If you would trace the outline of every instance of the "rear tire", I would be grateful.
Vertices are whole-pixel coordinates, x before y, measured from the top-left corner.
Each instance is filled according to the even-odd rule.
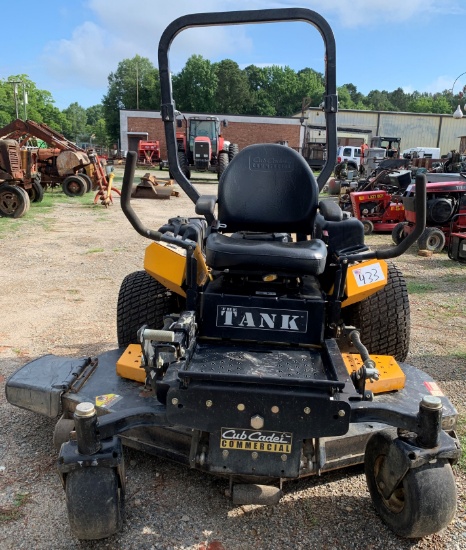
[[[124,490],[119,485],[117,469],[108,467],[89,466],[78,470],[74,470],[67,474],[65,484],[66,501],[70,526],[73,535],[82,540],[94,540],[106,538],[118,532],[122,528],[124,512]]]
[[[0,184],[0,216],[15,218],[19,218],[25,215],[29,209],[30,205],[30,200],[26,191],[17,185]]]
[[[355,326],[360,333],[361,341],[367,348],[370,354],[390,355],[399,361],[404,361],[409,351],[410,333],[410,309],[408,293],[406,283],[401,271],[393,264],[388,262],[387,283],[384,288],[374,294],[359,302],[342,309],[343,320],[347,326]],[[345,343],[341,342],[342,347],[345,348]]]
[[[182,298],[174,294],[144,271],[137,271],[126,276],[121,285],[118,298],[117,311],[117,334],[119,347],[123,347],[133,343],[138,343],[137,332],[143,325],[147,325],[151,328],[158,329],[163,328],[164,316],[173,313],[180,313]]]
[[[418,245],[420,250],[427,250],[433,252],[441,252],[444,247],[446,242],[446,238],[444,232],[437,228],[433,227],[427,227],[424,231],[420,238],[418,240]]]
[[[239,151],[239,147],[238,144],[230,144],[229,147],[228,155],[229,159],[229,162],[231,162],[233,158],[237,155]]]
[[[88,193],[92,190],[93,184],[92,180],[88,174],[86,173],[79,173],[78,175],[85,180],[86,184],[86,193]]]
[[[220,179],[224,171],[225,171],[229,164],[229,157],[227,152],[223,151],[219,153],[218,168],[218,179]]]
[[[392,233],[392,239],[395,245],[397,245],[401,243],[406,237],[404,233],[404,229],[408,222],[400,222],[393,228]]]
[[[363,222],[362,220],[364,231],[364,235],[369,235],[373,233],[374,229],[374,224],[369,220],[364,220]]]
[[[66,195],[70,197],[83,196],[85,193],[87,188],[87,184],[85,180],[81,177],[77,175],[72,175],[74,176],[69,176],[63,181],[62,186],[63,191]]]
[[[32,187],[30,188],[26,191],[30,199],[30,202],[34,203],[38,203],[42,202],[44,195],[44,189],[41,184],[39,179],[36,179],[32,181]]]
[[[182,172],[188,180],[189,179],[191,178],[191,172],[190,172],[188,160],[185,153],[183,152],[179,152],[178,155],[179,164]]]

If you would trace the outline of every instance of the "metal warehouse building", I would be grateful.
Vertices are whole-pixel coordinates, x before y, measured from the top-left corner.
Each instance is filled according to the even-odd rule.
[[[382,136],[401,137],[401,150],[418,146],[431,147],[439,147],[443,156],[453,149],[465,153],[460,148],[460,136],[466,136],[466,118],[454,120],[453,115],[349,110],[339,110],[337,119],[339,144],[358,144],[364,142],[369,143],[372,136]],[[307,143],[325,143],[325,121],[324,114],[319,108],[310,108],[303,113],[294,117],[269,117],[226,115],[216,115],[222,123],[222,133],[226,140],[239,145],[240,149],[254,143],[272,143],[283,142],[299,151]],[[139,139],[160,141],[162,158],[166,158],[166,151],[164,129],[159,111],[120,110],[120,150],[136,150]],[[199,115],[199,113],[184,113],[186,117]]]

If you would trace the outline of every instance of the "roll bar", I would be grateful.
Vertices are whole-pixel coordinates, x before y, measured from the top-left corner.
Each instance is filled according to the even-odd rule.
[[[161,241],[174,244],[187,250],[194,250],[196,247],[196,243],[188,239],[179,239],[170,234],[152,230],[144,226],[134,211],[130,203],[134,177],[137,160],[137,153],[131,151],[127,153],[126,162],[121,191],[121,208],[135,230],[142,236],[155,241]]]
[[[300,21],[311,24],[321,33],[325,46],[325,95],[323,105],[323,109],[326,115],[327,157],[326,163],[317,179],[320,191],[323,188],[334,167],[337,149],[336,115],[338,108],[338,102],[336,88],[336,51],[334,35],[327,21],[320,15],[314,11],[302,8],[283,8],[262,10],[204,13],[185,15],[175,20],[167,26],[160,39],[158,51],[159,72],[161,91],[161,112],[165,130],[168,157],[174,179],[195,204],[200,194],[182,172],[178,161],[176,137],[176,113],[175,104],[173,99],[168,54],[172,41],[181,31],[189,28],[211,26]]]

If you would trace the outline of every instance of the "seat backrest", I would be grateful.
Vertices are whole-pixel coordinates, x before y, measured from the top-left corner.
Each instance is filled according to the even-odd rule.
[[[293,149],[277,144],[255,144],[242,149],[233,159],[220,178],[218,189],[218,217],[220,222],[226,225],[225,232],[231,232],[240,230],[253,231],[269,231],[311,234],[317,209],[319,189],[312,171],[302,156]]]

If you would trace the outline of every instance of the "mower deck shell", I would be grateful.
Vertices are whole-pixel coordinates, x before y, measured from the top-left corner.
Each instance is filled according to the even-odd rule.
[[[6,385],[6,397],[11,404],[52,418],[60,414],[70,418],[79,402],[94,402],[99,416],[116,413],[123,417],[138,408],[150,409],[162,425],[137,427],[120,434],[123,444],[149,453],[216,474],[252,474],[249,467],[244,471],[234,471],[235,464],[227,468],[212,468],[194,463],[191,453],[191,443],[197,432],[195,419],[189,426],[176,425],[183,417],[171,403],[173,389],[170,394],[167,407],[157,401],[152,391],[146,389],[143,384],[117,376],[115,365],[125,349],[119,348],[104,353],[92,360],[88,358],[77,359],[47,355],[25,365],[11,376]],[[457,412],[431,377],[413,366],[403,363],[401,367],[406,376],[406,384],[402,390],[376,395],[373,401],[327,400],[328,410],[309,415],[309,422],[323,425],[326,419],[333,419],[336,408],[349,412],[340,428],[336,427],[331,436],[320,437],[318,425],[316,435],[319,439],[319,470],[323,472],[363,463],[366,442],[373,433],[388,427],[377,421],[377,414],[371,419],[371,411],[383,406],[401,415],[416,416],[420,400],[428,393],[441,397],[443,406],[443,430],[450,431],[455,428]],[[278,381],[273,390],[281,399],[277,402],[282,409],[291,397],[292,409],[274,425],[267,418],[265,428],[280,431],[295,432],[297,421],[303,436],[305,424],[302,412],[306,399],[306,392],[294,391]],[[251,387],[246,392],[230,381],[224,383],[233,393],[240,391],[247,409],[249,403],[260,404],[267,392],[265,385],[262,396]],[[270,477],[301,477],[314,474],[293,467],[291,459],[288,467],[279,471],[271,465],[266,468]],[[188,403],[191,413],[206,402],[208,386],[201,386],[191,394],[192,403]],[[211,417],[214,429],[216,414],[222,416],[217,421],[220,426],[227,415],[221,408],[236,401],[226,397]],[[235,407],[227,426],[244,429],[245,424],[240,422],[241,415]],[[266,462],[275,453],[260,453]],[[212,448],[216,454],[221,454],[220,444],[217,449]],[[231,454],[244,456],[243,450]],[[219,434],[214,433],[211,444]],[[207,414],[205,410],[200,412],[201,417]],[[361,421],[361,414],[369,421]],[[217,395],[222,395],[223,390],[217,390]]]

